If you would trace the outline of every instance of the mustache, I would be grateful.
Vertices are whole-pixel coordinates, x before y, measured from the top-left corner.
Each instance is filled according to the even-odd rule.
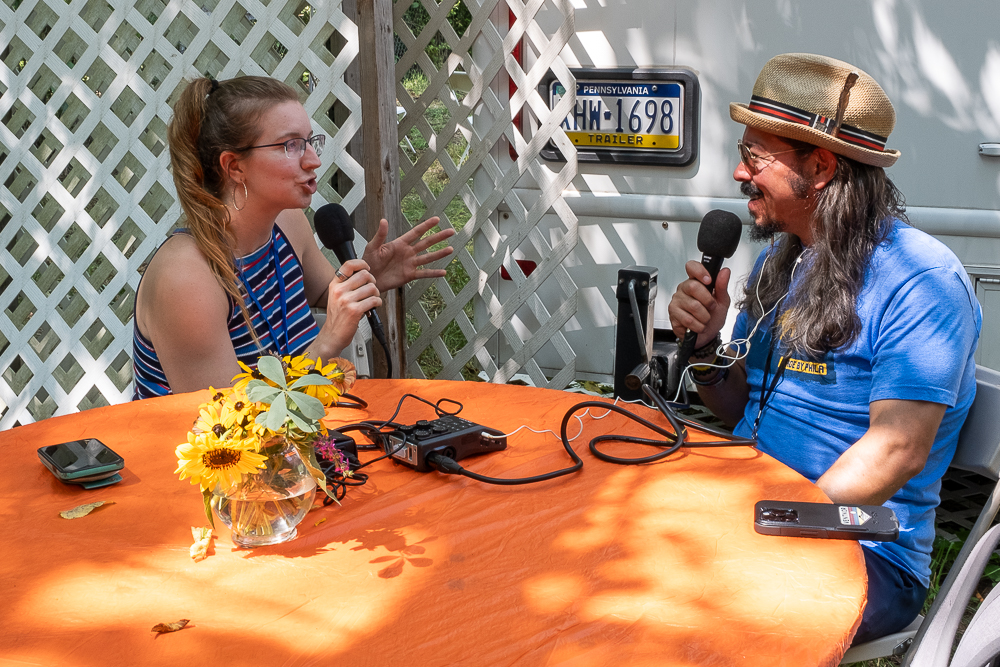
[[[750,198],[760,197],[762,193],[760,189],[756,185],[749,181],[741,183],[740,190],[743,195]]]

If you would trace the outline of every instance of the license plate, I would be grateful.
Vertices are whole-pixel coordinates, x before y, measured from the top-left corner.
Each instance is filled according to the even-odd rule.
[[[673,152],[683,148],[684,84],[674,82],[578,80],[576,103],[573,110],[560,124],[566,134],[575,145],[583,147],[634,150],[656,152],[664,151]],[[565,95],[565,88],[556,80],[550,84],[550,109]]]

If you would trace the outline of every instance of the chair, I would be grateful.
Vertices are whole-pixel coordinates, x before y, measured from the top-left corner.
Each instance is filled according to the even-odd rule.
[[[919,616],[905,630],[850,648],[840,663],[845,664],[905,653],[904,665],[947,665],[955,632],[972,590],[962,598],[962,602],[944,609],[945,604],[973,551],[980,543],[1000,509],[1000,483],[998,483],[988,499],[940,589],[925,619]],[[952,467],[985,476],[993,480],[1000,480],[1000,372],[980,366],[976,367],[977,394],[960,435]],[[919,655],[921,661],[932,651],[934,658],[931,662],[912,662]],[[951,627],[952,616],[956,616],[950,636],[942,628]],[[979,568],[972,586],[976,583],[983,568]],[[942,613],[948,624],[936,618]],[[993,613],[1000,612],[1000,606]]]
[[[934,599],[939,612],[924,622],[922,629],[924,633],[924,641],[914,645],[908,656],[908,664],[912,667],[982,667],[1000,655],[1000,588],[995,588],[982,603],[961,638],[953,658],[949,661],[950,650],[965,608],[993,551],[1000,540],[1000,524],[990,529],[974,546],[947,594]]]

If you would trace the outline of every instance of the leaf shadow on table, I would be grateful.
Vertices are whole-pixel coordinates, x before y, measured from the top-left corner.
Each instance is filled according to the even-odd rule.
[[[685,450],[652,466],[614,466],[586,454],[586,439],[599,433],[629,432],[611,417],[587,426],[587,434],[573,445],[586,462],[580,473],[523,488],[489,487],[467,479],[417,473],[383,462],[374,466],[370,485],[352,492],[343,504],[310,512],[293,542],[244,552],[231,550],[222,528],[215,555],[197,564],[189,559],[190,527],[202,521],[197,493],[168,474],[146,474],[145,492],[78,522],[35,518],[52,509],[40,498],[2,513],[25,543],[45,544],[43,551],[20,549],[1,560],[8,623],[0,632],[0,656],[51,665],[135,664],[138,655],[146,665],[253,664],[301,667],[320,665],[579,665],[826,664],[859,602],[858,585],[839,573],[851,571],[853,551],[832,541],[764,537],[752,532],[752,503],[767,497],[820,501],[822,496],[793,472],[750,449]],[[521,476],[565,466],[568,458],[551,436],[521,434],[503,451],[463,462],[468,468],[492,477]],[[541,395],[552,422],[576,399],[537,391],[505,395],[503,414],[488,423],[510,432],[528,411],[513,399]],[[151,641],[150,626],[189,617],[196,627]],[[173,470],[168,451],[154,469]],[[54,604],[64,628],[50,625]],[[487,424],[487,417],[470,410],[469,418]]]

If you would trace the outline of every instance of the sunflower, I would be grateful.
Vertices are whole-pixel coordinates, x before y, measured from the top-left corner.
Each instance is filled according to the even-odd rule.
[[[200,484],[203,490],[210,490],[218,484],[227,489],[240,481],[244,473],[254,474],[257,469],[263,467],[266,457],[255,452],[252,439],[222,440],[210,432],[196,434],[189,432],[187,437],[188,443],[177,446],[175,453],[178,459],[178,466],[174,473],[179,473],[181,481],[190,476],[192,484]]]

